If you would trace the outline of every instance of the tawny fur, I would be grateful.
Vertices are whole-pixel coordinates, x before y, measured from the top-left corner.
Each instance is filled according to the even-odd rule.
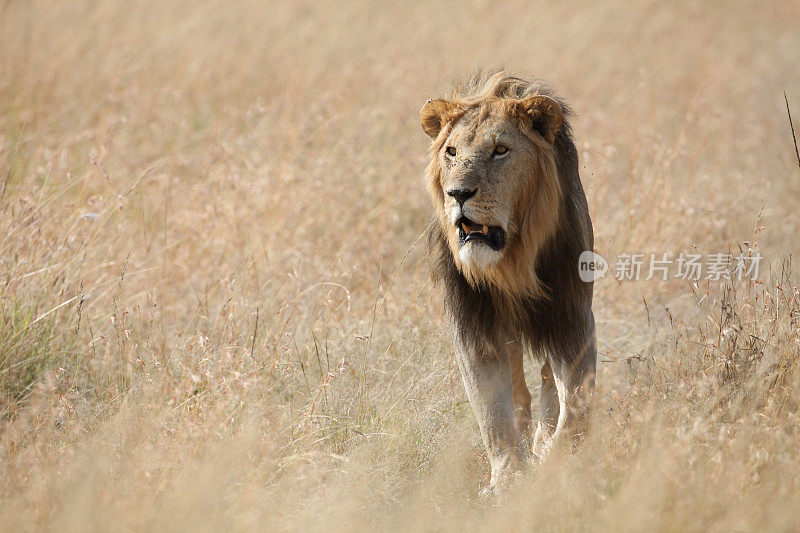
[[[476,285],[482,284],[499,289],[512,297],[543,297],[545,294],[533,266],[541,247],[553,234],[559,217],[559,207],[563,193],[556,168],[554,146],[544,138],[528,128],[520,128],[520,133],[528,138],[537,152],[537,168],[526,168],[523,175],[503,177],[507,180],[521,180],[529,184],[517,201],[517,219],[512,221],[509,230],[510,241],[500,261],[486,270],[473,270],[465,267],[460,260],[458,241],[444,210],[445,198],[442,181],[442,168],[440,154],[455,122],[471,109],[477,110],[477,122],[483,121],[492,107],[501,107],[510,120],[526,120],[517,108],[519,99],[539,93],[543,89],[533,84],[521,85],[522,81],[508,76],[501,72],[494,75],[481,86],[474,85],[456,86],[449,94],[450,108],[440,110],[445,113],[447,121],[430,147],[428,167],[426,171],[428,192],[436,206],[440,225],[448,230],[446,234],[458,268],[469,281]]]
[[[593,283],[580,280],[577,261],[582,251],[593,249],[592,225],[578,170],[577,154],[568,125],[570,110],[541,84],[499,73],[489,77],[479,75],[464,84],[456,84],[445,99],[428,101],[420,112],[421,127],[432,139],[427,170],[427,188],[437,216],[428,233],[433,275],[444,292],[446,311],[453,329],[454,346],[465,387],[480,427],[492,471],[490,488],[494,488],[524,463],[526,443],[532,443],[533,453],[542,458],[557,442],[577,436],[581,431],[586,395],[593,386],[596,358],[596,347],[592,301]],[[523,349],[542,363],[543,383],[540,394],[540,417],[533,437],[529,391],[525,383],[522,361]],[[462,216],[479,225],[505,229],[505,246],[498,248],[477,240],[460,245],[458,223]],[[506,142],[512,146],[506,159],[498,160],[492,151]],[[471,191],[466,200],[456,200],[462,190]]]

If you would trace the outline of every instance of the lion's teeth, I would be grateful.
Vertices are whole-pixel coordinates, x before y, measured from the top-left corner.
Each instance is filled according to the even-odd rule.
[[[481,233],[484,235],[488,235],[489,227],[485,225],[477,226],[479,225],[473,225],[465,223],[461,223],[461,229],[468,235],[475,233]]]

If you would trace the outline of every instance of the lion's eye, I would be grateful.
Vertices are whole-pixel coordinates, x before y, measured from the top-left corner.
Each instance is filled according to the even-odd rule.
[[[446,148],[446,152],[448,156],[453,157],[456,155],[456,149],[453,147],[451,146]]]
[[[508,152],[508,148],[503,145],[497,145],[492,155],[494,156],[503,155],[507,153]]]

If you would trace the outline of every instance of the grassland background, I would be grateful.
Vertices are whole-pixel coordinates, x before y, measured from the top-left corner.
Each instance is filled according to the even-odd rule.
[[[7,530],[194,530],[394,529],[797,530],[800,526],[800,340],[800,296],[788,263],[800,249],[800,177],[782,92],[800,123],[800,3],[792,2],[420,2],[92,1],[0,0],[0,528]],[[417,110],[457,76],[495,65],[549,80],[577,110],[574,127],[600,254],[759,251],[764,255],[760,283],[600,280],[594,289],[600,358],[592,430],[580,449],[527,473],[494,505],[475,497],[488,475],[479,435],[454,364],[437,294],[428,283],[421,236],[431,216],[422,178],[428,141],[418,125]],[[536,400],[538,374],[528,362],[528,379]]]

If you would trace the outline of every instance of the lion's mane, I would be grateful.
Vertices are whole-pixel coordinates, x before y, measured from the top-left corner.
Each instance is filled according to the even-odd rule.
[[[540,163],[530,170],[535,176],[538,190],[517,201],[519,226],[518,235],[492,273],[484,279],[474,279],[461,272],[448,244],[446,220],[438,215],[429,230],[428,245],[434,278],[444,293],[445,305],[463,340],[476,343],[498,334],[509,340],[522,340],[545,349],[552,348],[552,353],[580,353],[588,332],[580,328],[588,322],[579,316],[591,307],[592,283],[580,280],[578,269],[580,252],[593,249],[593,240],[587,204],[578,173],[578,159],[569,124],[571,109],[540,82],[497,73],[493,75],[477,74],[465,82],[456,82],[447,95],[447,100],[458,103],[461,110],[478,107],[490,99],[518,100],[534,94],[546,95],[558,101],[562,108],[564,119],[551,145],[536,137]],[[447,136],[447,132],[432,143],[426,175],[429,193],[435,206],[442,205],[444,199],[440,184],[442,171],[437,154]],[[447,127],[459,119],[456,115]]]

